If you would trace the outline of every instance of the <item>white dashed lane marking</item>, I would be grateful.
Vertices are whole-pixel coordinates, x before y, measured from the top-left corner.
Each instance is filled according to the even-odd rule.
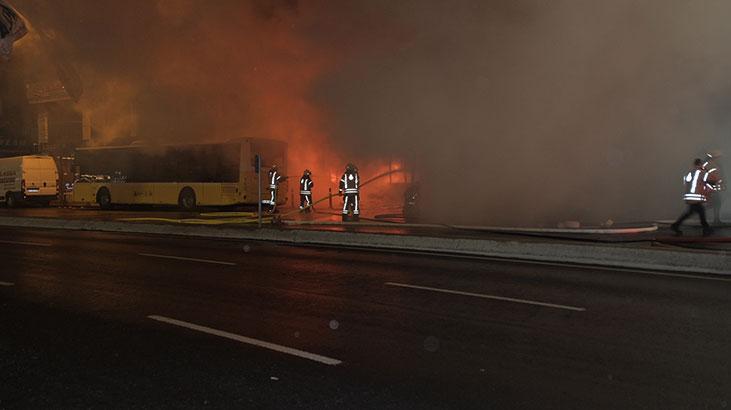
[[[530,300],[499,296],[453,290],[423,286],[391,282],[386,282],[385,285],[398,287],[416,289],[465,296],[487,299],[509,302],[533,305],[552,308],[576,311],[585,311],[586,309],[582,307],[571,306]]]
[[[34,246],[49,247],[53,245],[49,243],[30,242],[20,241],[16,241],[0,240],[0,244],[20,245],[29,246]]]
[[[203,263],[216,264],[234,266],[236,265],[236,263],[223,261],[185,257],[169,255],[165,255],[142,253],[137,254],[141,256],[159,258],[176,260],[198,262]]]
[[[307,359],[328,365],[340,365],[342,361],[328,357],[296,349],[264,341],[223,331],[192,323],[156,315],[151,315],[147,318],[154,320],[212,335],[217,336],[247,344]]]

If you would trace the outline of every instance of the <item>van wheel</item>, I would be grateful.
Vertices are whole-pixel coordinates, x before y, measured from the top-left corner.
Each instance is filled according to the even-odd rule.
[[[97,202],[99,205],[101,209],[105,209],[106,210],[111,208],[111,196],[107,188],[103,187],[97,192]]]
[[[178,204],[181,210],[188,211],[192,211],[196,209],[196,198],[195,193],[190,187],[186,187],[181,190],[179,197]]]
[[[7,193],[6,194],[6,204],[8,208],[14,208],[18,207],[18,201],[14,193],[10,192],[9,192]]]

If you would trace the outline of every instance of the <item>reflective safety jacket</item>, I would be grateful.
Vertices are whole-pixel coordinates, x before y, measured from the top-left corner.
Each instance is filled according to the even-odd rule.
[[[311,190],[313,186],[314,188],[314,183],[310,177],[308,176],[303,176],[300,180],[300,194],[303,195],[311,195]]]
[[[683,179],[686,187],[686,191],[683,197],[684,200],[689,203],[701,203],[707,201],[707,195],[712,192],[717,182],[706,170],[701,167],[696,167],[685,175]]]
[[[276,190],[278,187],[278,185],[282,179],[282,177],[277,170],[275,170],[271,169],[268,174],[268,180],[270,185],[269,186],[270,190]]]
[[[706,161],[703,165],[703,169],[706,170],[707,176],[707,180],[715,182],[714,184],[708,184],[707,189],[711,191],[721,191],[725,190],[725,186],[722,173],[720,168],[711,161]]]
[[[357,172],[348,172],[346,171],[341,178],[339,185],[340,192],[346,194],[359,194],[359,177]]]

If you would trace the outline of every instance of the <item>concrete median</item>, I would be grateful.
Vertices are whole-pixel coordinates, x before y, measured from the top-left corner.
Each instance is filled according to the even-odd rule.
[[[512,240],[386,234],[293,229],[269,227],[262,229],[161,224],[69,219],[16,217],[0,217],[0,226],[47,229],[81,230],[181,236],[191,237],[267,241],[306,246],[333,246],[456,255],[475,256],[547,262],[692,273],[731,274],[731,255],[727,252],[713,252],[689,250],[659,249],[646,246],[627,246],[607,244],[550,241]]]

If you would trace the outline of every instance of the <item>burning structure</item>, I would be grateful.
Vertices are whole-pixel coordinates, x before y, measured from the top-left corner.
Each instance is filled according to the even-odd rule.
[[[312,169],[315,182],[338,176],[345,162],[357,162],[363,176],[376,173],[393,157],[402,158],[421,180],[422,212],[441,221],[542,224],[563,220],[599,221],[652,219],[677,213],[678,175],[692,157],[713,146],[729,152],[729,66],[726,17],[731,7],[725,3],[647,2],[465,0],[448,3],[426,0],[344,2],[271,0],[201,2],[196,0],[68,1],[17,0],[15,6],[55,42],[80,73],[85,90],[73,107],[91,118],[90,144],[104,144],[151,140],[163,143],[222,141],[239,136],[271,137],[289,142],[290,170]]]

